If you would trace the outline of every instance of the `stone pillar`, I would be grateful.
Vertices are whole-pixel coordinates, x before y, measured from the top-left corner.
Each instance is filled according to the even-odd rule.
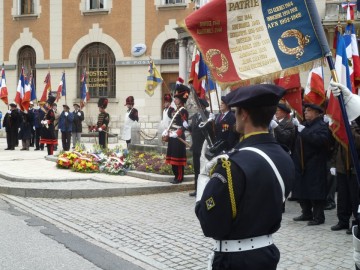
[[[179,45],[179,77],[183,78],[185,82],[186,80],[187,82],[187,55],[186,51],[187,45],[187,39],[180,39],[179,41],[178,39]]]

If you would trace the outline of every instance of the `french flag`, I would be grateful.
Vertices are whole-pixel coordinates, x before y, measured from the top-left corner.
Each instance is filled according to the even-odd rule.
[[[189,81],[188,79],[189,84],[192,84],[197,94],[200,98],[204,98],[205,96],[205,90],[202,86],[202,82],[200,78],[199,80],[200,61],[200,51],[199,51],[195,48],[194,48],[192,60],[191,68],[189,76]],[[200,75],[201,76],[205,76],[205,73],[204,75]]]
[[[16,96],[15,97],[15,101],[19,106],[22,111],[28,111],[30,103],[31,91],[30,86],[27,81],[24,75],[24,67],[22,67],[20,76],[17,88]]]
[[[340,107],[339,102],[333,95],[330,90],[330,96],[329,101],[326,112],[332,120],[328,123],[334,137],[339,141],[341,145],[347,149],[348,145],[348,140],[344,123]],[[349,67],[348,62],[348,57],[346,53],[346,48],[345,42],[343,36],[339,34],[338,37],[337,52],[336,50],[335,68],[339,83],[346,85],[348,89],[351,89],[351,83]]]
[[[345,9],[347,13],[347,21],[353,21],[354,19],[354,6],[356,6],[356,3],[352,3],[348,2],[347,3],[343,3],[342,5],[343,9]]]
[[[87,85],[86,82],[86,71],[85,69],[82,75],[81,82],[81,101],[80,101],[82,109],[86,104],[87,102],[90,98]]]
[[[58,101],[61,97],[62,96],[66,96],[66,87],[65,72],[63,72],[60,82],[58,87],[57,92],[56,102],[58,102]]]
[[[304,90],[304,101],[310,103],[319,105],[323,103],[324,102],[326,97],[325,94],[324,79],[323,72],[323,68],[320,64],[320,66],[315,67],[311,70],[309,74],[308,79],[306,86]]]
[[[0,98],[7,106],[8,104],[8,92],[6,84],[5,73],[5,71],[3,67],[1,73],[0,90]]]
[[[352,88],[351,88],[353,93],[358,94],[358,87],[360,87],[360,63],[358,47],[356,34],[355,33],[355,26],[352,24],[348,24],[346,27],[345,32],[345,36],[344,34],[346,48],[347,56],[351,61],[352,65],[350,68],[349,66],[352,85]]]

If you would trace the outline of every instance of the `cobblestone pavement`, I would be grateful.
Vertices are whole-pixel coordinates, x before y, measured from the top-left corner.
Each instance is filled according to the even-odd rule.
[[[212,240],[204,237],[194,212],[194,199],[188,196],[187,192],[170,193],[125,197],[86,199],[56,199],[26,198],[7,195],[0,195],[1,199],[8,201],[16,207],[34,214],[53,223],[63,229],[77,234],[87,240],[97,244],[122,257],[136,263],[146,269],[163,269],[186,270],[206,269],[206,261],[212,245]],[[332,232],[329,227],[337,223],[336,210],[326,211],[326,219],[325,224],[318,226],[306,226],[306,222],[295,222],[291,219],[300,213],[300,206],[295,202],[287,202],[281,229],[274,236],[274,240],[281,252],[281,257],[278,270],[298,270],[317,269],[321,270],[348,269],[354,269],[354,264],[352,258],[352,238],[343,231]]]

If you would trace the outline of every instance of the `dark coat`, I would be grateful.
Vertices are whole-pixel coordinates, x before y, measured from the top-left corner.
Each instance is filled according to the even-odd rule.
[[[293,156],[296,174],[292,195],[294,197],[298,199],[318,200],[322,200],[326,199],[327,191],[327,163],[329,156],[329,150],[332,142],[330,133],[327,125],[323,120],[321,116],[312,121],[305,123],[305,127],[302,131],[298,133],[295,145],[295,150]]]
[[[287,118],[284,118],[283,120],[279,122],[277,127],[274,130],[274,135],[278,143],[287,147],[291,152],[292,153],[294,149],[294,147],[296,136],[295,127],[291,120]]]
[[[40,109],[35,109],[34,112],[34,124],[35,128],[41,128],[42,126],[41,122],[44,118],[45,117],[45,113],[42,109],[38,108]]]
[[[235,122],[236,124],[236,119],[234,113],[230,110],[220,121],[221,114],[218,114],[215,119],[215,138],[216,142],[223,141],[225,141],[224,148],[224,150],[229,150],[231,149],[238,143],[239,139],[239,134],[234,130]]]
[[[58,125],[60,131],[61,129],[61,132],[72,132],[73,125],[73,121],[74,117],[73,113],[69,112],[68,111],[68,116],[65,116],[65,111],[63,111],[60,115]]]
[[[204,132],[200,127],[199,129],[199,125],[202,121],[201,117],[199,113],[195,113],[191,118],[191,123],[189,126],[189,131],[191,132],[192,142],[191,150],[195,153],[196,153],[200,154],[202,149],[203,144],[205,140],[205,137]],[[212,135],[212,124],[208,123],[205,128],[211,138]],[[204,112],[207,118],[209,116],[209,112],[208,111],[204,111]]]
[[[28,114],[23,114],[22,117],[23,120],[20,125],[19,138],[19,140],[29,140],[31,139],[33,126],[32,125],[33,119],[32,115]]]
[[[73,121],[72,132],[77,133],[81,133],[82,131],[82,121],[84,121],[84,112],[82,111],[74,111],[73,114]]]
[[[12,109],[11,113],[7,112],[4,117],[3,123],[3,127],[4,127],[6,132],[13,132],[17,131],[21,122],[22,118],[17,109],[13,110]]]

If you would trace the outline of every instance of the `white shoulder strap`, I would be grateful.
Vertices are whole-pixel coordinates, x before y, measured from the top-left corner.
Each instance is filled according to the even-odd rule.
[[[255,152],[263,157],[269,164],[272,168],[277,178],[282,190],[282,197],[284,203],[285,201],[285,187],[284,182],[276,166],[273,162],[268,155],[261,150],[257,148],[251,147],[246,147],[238,150],[239,151],[241,151],[246,150]]]

